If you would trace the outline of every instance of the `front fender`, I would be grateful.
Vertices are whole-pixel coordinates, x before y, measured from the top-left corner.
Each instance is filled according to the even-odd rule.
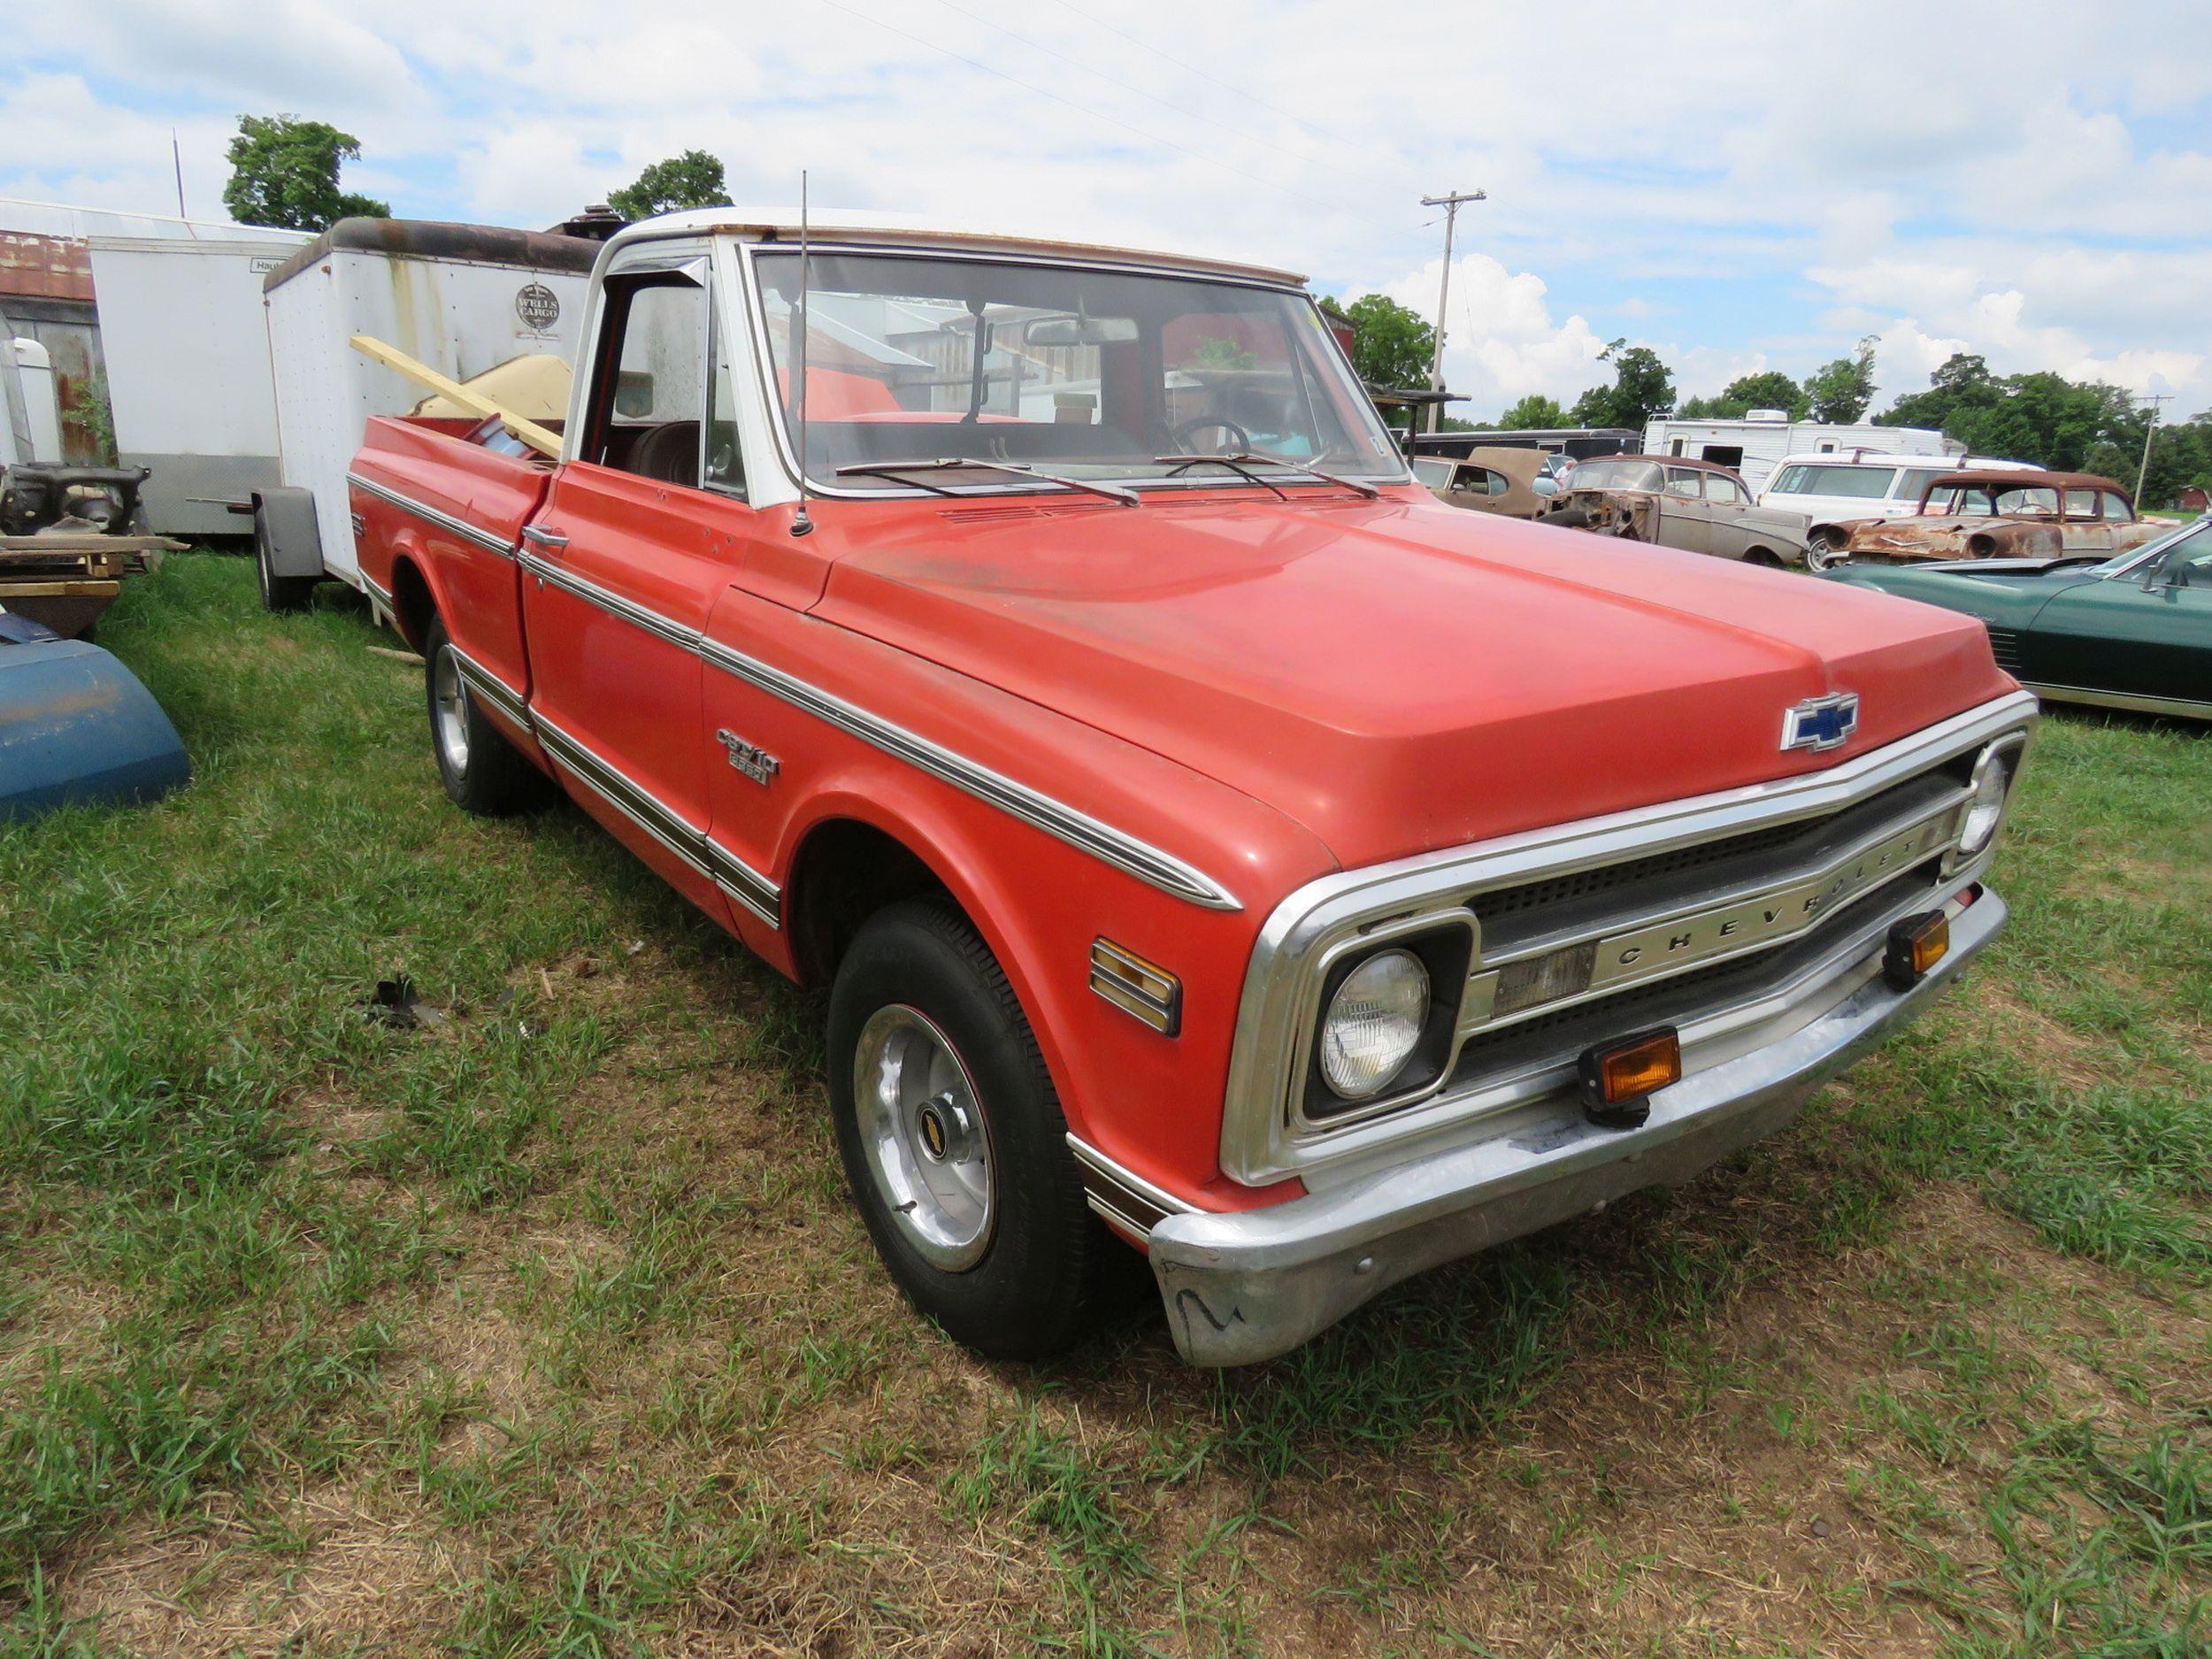
[[[914,770],[856,755],[818,788],[791,821],[778,868],[790,873],[811,834],[838,821],[863,823],[901,843],[926,866],[975,926],[1007,977],[1031,1025],[1071,1132],[1126,1168],[1208,1210],[1243,1209],[1300,1189],[1294,1184],[1255,1190],[1219,1176],[1220,1118],[1241,978],[1263,912],[1207,910],[1156,889]],[[1184,1021],[1174,1037],[1156,1032],[1089,988],[1090,947],[1103,936],[1172,971],[1184,986]],[[787,917],[803,895],[787,895]]]

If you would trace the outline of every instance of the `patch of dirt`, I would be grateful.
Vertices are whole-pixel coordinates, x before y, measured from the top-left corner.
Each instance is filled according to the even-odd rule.
[[[70,1616],[96,1617],[103,1645],[171,1659],[224,1659],[314,1649],[386,1653],[420,1653],[445,1619],[447,1591],[470,1573],[473,1555],[465,1542],[439,1532],[422,1511],[339,1486],[303,1492],[250,1523],[225,1504],[188,1530],[150,1524],[129,1527],[67,1573],[65,1601]]]

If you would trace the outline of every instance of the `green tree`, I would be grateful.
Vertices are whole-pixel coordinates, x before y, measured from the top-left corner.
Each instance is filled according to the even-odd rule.
[[[1616,372],[1613,385],[1589,388],[1577,400],[1571,417],[1574,425],[1626,428],[1640,433],[1650,421],[1672,412],[1676,400],[1671,374],[1655,351],[1645,346],[1626,347],[1625,339],[1615,339],[1601,355],[1600,360],[1611,362]]]
[[[1850,424],[1859,420],[1871,403],[1875,388],[1875,351],[1879,337],[1870,334],[1861,338],[1853,356],[1834,360],[1815,372],[1804,383],[1803,396],[1813,420],[1832,424]]]
[[[1715,396],[1687,399],[1674,411],[1680,419],[1742,419],[1754,409],[1780,409],[1794,419],[1803,419],[1809,404],[1805,390],[1780,371],[1770,370],[1736,378]]]
[[[609,204],[618,213],[634,221],[693,208],[731,205],[725,186],[725,171],[722,160],[703,150],[688,150],[678,156],[656,162],[645,167],[633,184],[610,193]]]
[[[389,204],[339,188],[341,165],[361,156],[359,140],[326,124],[290,115],[262,116],[242,115],[227,151],[232,172],[223,191],[224,206],[239,223],[319,232],[343,217],[389,217]]]
[[[1931,374],[1929,391],[1901,396],[1891,409],[1875,418],[1875,424],[1937,429],[1962,439],[1962,428],[1979,414],[1995,407],[2004,394],[1981,355],[1955,354]]]
[[[1351,325],[1355,330],[1354,366],[1363,381],[1377,390],[1425,389],[1434,349],[1434,329],[1415,311],[1379,294],[1370,293],[1344,306],[1333,300],[1324,300],[1323,310]]]
[[[1500,430],[1555,429],[1567,426],[1570,419],[1568,411],[1558,401],[1540,393],[1531,393],[1522,397],[1504,412],[1498,423]]]

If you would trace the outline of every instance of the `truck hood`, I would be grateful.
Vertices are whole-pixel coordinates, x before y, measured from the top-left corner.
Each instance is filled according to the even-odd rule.
[[[1264,802],[1313,831],[1348,867],[1825,767],[2008,690],[1974,620],[1787,572],[1459,511],[1409,489],[1375,500],[1147,497],[1146,505],[963,506],[917,512],[837,555],[815,614],[1113,733]],[[1816,756],[1778,747],[1786,709],[1833,690],[1860,694],[1860,727],[1847,746]]]

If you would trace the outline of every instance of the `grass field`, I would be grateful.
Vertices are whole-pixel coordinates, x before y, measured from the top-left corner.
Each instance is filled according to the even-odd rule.
[[[184,556],[131,588],[102,634],[172,710],[198,766],[191,789],[150,810],[64,814],[0,836],[0,1655],[2205,1655],[2212,1627],[2212,735],[2070,715],[2045,722],[1998,873],[2016,927],[1937,1015],[1823,1096],[1794,1131],[1709,1176],[1416,1281],[1292,1357],[1226,1376],[1181,1368],[1156,1313],[1129,1320],[1048,1371],[979,1363],[915,1320],[887,1284],[845,1200],[823,1102],[818,1007],[754,964],[572,810],[491,825],[449,809],[428,760],[418,671],[366,649],[389,641],[336,599],[296,619],[258,615],[243,561]],[[403,971],[446,1019],[401,1031],[364,1015],[375,982]]]

